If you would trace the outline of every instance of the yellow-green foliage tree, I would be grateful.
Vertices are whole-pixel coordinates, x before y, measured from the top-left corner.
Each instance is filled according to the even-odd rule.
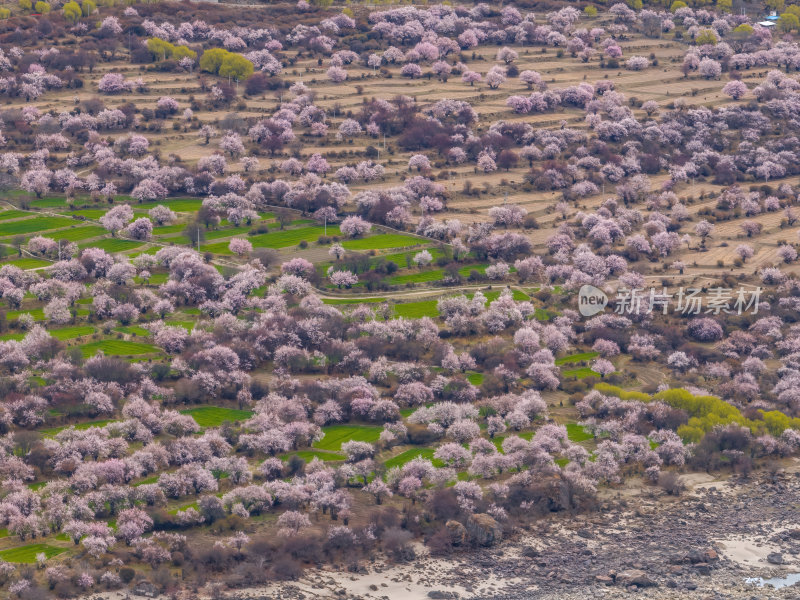
[[[220,48],[215,48],[204,51],[200,59],[200,66],[201,70],[237,80],[237,81],[246,79],[252,75],[254,70],[253,64],[243,56]]]
[[[36,12],[42,14],[46,14],[50,12],[51,8],[50,4],[41,0],[39,0],[34,7]]]
[[[82,5],[82,12],[83,16],[87,17],[96,12],[97,8],[96,3],[92,0],[83,0]]]
[[[184,45],[180,45],[176,46],[169,42],[159,38],[152,38],[147,41],[148,50],[152,53],[155,60],[160,60],[170,58],[178,60],[185,57],[196,59],[197,53]]]
[[[230,53],[224,57],[221,65],[219,69],[219,76],[226,77],[239,81],[249,78],[254,73],[254,67],[252,63],[241,54]]]
[[[32,8],[32,4],[31,0],[18,0],[19,5],[21,9],[26,10],[31,10]]]
[[[81,17],[82,13],[81,6],[73,0],[66,3],[62,8],[62,12],[64,16],[68,21],[75,22]]]
[[[797,15],[787,12],[781,15],[778,21],[777,25],[780,31],[789,33],[790,31],[800,29],[800,20]]]
[[[730,13],[732,10],[732,0],[717,0],[716,5],[717,10],[724,13]]]
[[[584,12],[586,16],[591,17],[596,17],[598,13],[597,8],[591,5],[589,5],[585,7]]]
[[[193,60],[197,59],[197,53],[193,50],[184,45],[179,45],[174,47],[173,54],[173,58],[177,60],[187,57]]]
[[[160,60],[170,58],[172,57],[175,49],[175,46],[171,43],[159,38],[156,37],[148,39],[147,43],[147,47],[153,56],[155,60]]]
[[[713,31],[707,29],[700,32],[695,39],[696,45],[716,45],[718,40],[716,36]]]
[[[11,14],[11,13],[10,9],[6,8],[0,8],[0,20],[4,20],[9,18]]]
[[[688,423],[679,427],[677,433],[686,443],[699,443],[705,435],[716,427],[736,424],[749,429],[755,437],[768,433],[777,437],[787,429],[800,429],[800,418],[792,418],[779,411],[759,411],[762,419],[750,419],[744,416],[738,408],[717,397],[711,396],[695,396],[686,389],[676,388],[663,391],[651,396],[641,392],[627,391],[621,388],[601,382],[596,385],[595,389],[603,394],[616,396],[624,400],[637,400],[642,402],[661,401],[674,408],[685,411],[689,417]]]
[[[676,0],[671,4],[670,9],[670,11],[674,13],[675,12],[680,9],[683,8],[687,7],[687,4],[681,0]]]
[[[214,48],[204,51],[200,59],[200,70],[215,74],[218,74],[224,58],[228,51],[220,48]]]

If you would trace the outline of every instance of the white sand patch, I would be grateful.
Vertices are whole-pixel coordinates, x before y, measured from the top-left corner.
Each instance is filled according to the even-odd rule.
[[[757,536],[739,536],[735,538],[720,540],[718,542],[722,555],[742,566],[747,567],[755,567],[762,568],[771,566],[766,559],[769,554],[780,550],[777,546],[761,542]]]

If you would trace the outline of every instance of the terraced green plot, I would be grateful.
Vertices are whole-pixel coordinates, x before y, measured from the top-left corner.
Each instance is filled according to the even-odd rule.
[[[248,237],[249,241],[256,247],[273,248],[282,248],[297,245],[304,240],[310,243],[316,242],[319,237],[324,234],[324,226],[311,226],[301,228],[270,232],[265,234],[260,234]],[[341,235],[338,226],[328,226],[327,231],[327,236],[336,236]],[[224,243],[224,249],[227,253],[227,243]]]
[[[23,332],[15,332],[13,333],[6,333],[0,336],[0,341],[9,341],[11,340],[16,341],[20,341],[27,335]]]
[[[394,315],[398,317],[411,318],[431,317],[432,318],[438,317],[437,304],[438,300],[426,300],[424,301],[411,302],[394,305]]]
[[[501,291],[496,289],[488,290],[482,291],[487,300],[487,303],[491,302],[499,298]],[[526,301],[531,298],[524,292],[520,290],[514,289],[512,291],[512,298],[516,301]],[[474,294],[467,294],[468,298],[472,298]]]
[[[195,325],[194,321],[170,320],[166,320],[164,324],[175,327],[182,327],[191,333]]]
[[[33,207],[40,208],[46,208],[50,209],[55,208],[68,208],[64,196],[46,196],[42,198],[32,200],[29,204]]]
[[[373,443],[378,440],[383,428],[376,426],[350,425],[342,424],[344,425],[332,425],[321,428],[325,435],[323,439],[313,445],[314,448],[333,451],[339,451],[343,443],[352,440]]]
[[[407,267],[409,264],[413,265],[410,261],[413,257],[416,251],[410,251],[408,252],[404,252],[385,255],[377,257],[374,262],[378,262],[381,258],[394,263],[403,268]],[[444,255],[443,251],[437,248],[428,248],[427,250],[430,252],[434,260]]]
[[[107,209],[101,208],[95,208],[93,209],[84,209],[73,211],[68,214],[71,216],[81,216],[87,219],[98,220],[107,213]]]
[[[139,204],[132,202],[130,203],[133,208],[148,210],[158,205],[164,205],[176,212],[197,212],[202,205],[202,199],[198,198],[177,198],[173,199],[169,199],[156,202],[148,202]]]
[[[38,543],[0,551],[0,559],[14,563],[36,563],[36,554],[44,553],[48,559],[62,553],[67,551],[67,549],[53,546],[42,543]]]
[[[374,234],[364,238],[348,240],[341,243],[347,250],[357,250],[380,249],[411,247],[429,243],[427,240],[406,235],[388,233],[390,234]],[[339,235],[330,232],[332,227],[328,226],[328,235]]]
[[[486,264],[472,264],[474,265],[469,265],[459,268],[458,273],[463,277],[468,277],[475,271],[484,276],[486,268],[490,265]]]
[[[539,321],[544,321],[542,322],[548,321],[557,315],[555,312],[537,307],[534,313],[534,317]]]
[[[395,276],[388,279],[387,282],[391,285],[404,285],[408,283],[423,283],[427,282],[438,281],[442,279],[444,275],[444,271],[440,269],[435,269]]]
[[[75,220],[64,217],[41,216],[21,220],[4,222],[0,223],[0,236],[5,236],[44,232],[52,229],[65,228],[75,224]]]
[[[101,240],[89,242],[80,245],[79,248],[82,249],[90,246],[100,248],[110,253],[124,252],[142,246],[144,242],[119,239],[115,238],[107,238]]]
[[[29,313],[33,317],[35,321],[43,321],[45,317],[42,308],[38,308],[34,309],[26,309],[9,311],[5,314],[8,320],[16,320],[21,315],[25,313]]]
[[[442,461],[433,458],[434,454],[434,449],[430,448],[413,448],[385,461],[384,466],[388,470],[394,467],[401,467],[412,460],[417,458],[421,458],[431,460],[435,466],[443,468],[444,464]]]
[[[570,363],[574,363],[584,361],[592,359],[598,356],[600,354],[597,352],[591,351],[589,352],[585,352],[559,358],[555,360],[555,365],[561,365]]]
[[[153,475],[137,482],[132,484],[133,487],[137,487],[143,485],[157,483],[160,475]]]
[[[49,333],[54,337],[62,341],[90,335],[94,334],[96,330],[91,326],[86,325],[84,326],[76,326],[50,330]]]
[[[5,211],[0,212],[0,221],[20,218],[27,217],[31,216],[31,213],[26,211],[13,209],[4,210]]]
[[[24,270],[35,269],[47,266],[52,262],[41,259],[29,257],[23,257],[4,263],[0,263],[0,267],[6,264],[12,265]]]
[[[84,430],[96,427],[104,427],[110,423],[117,421],[113,419],[105,419],[103,420],[97,420],[80,423],[74,425],[76,430]],[[44,429],[39,430],[42,435],[49,436],[51,437],[71,426],[69,425],[64,425],[62,426]]]
[[[157,236],[160,235],[179,233],[183,231],[186,227],[186,223],[177,223],[177,224],[158,226],[154,227],[152,234]]]
[[[350,298],[343,298],[341,299],[323,299],[323,304],[334,305],[346,305],[351,304],[374,303],[381,303],[387,300],[384,298],[366,298],[362,299]]]
[[[140,355],[154,353],[160,353],[160,348],[146,343],[123,340],[101,340],[80,346],[81,351],[84,358],[88,358],[95,355],[98,351],[102,351],[106,356],[119,356]]]
[[[575,423],[568,423],[566,427],[569,440],[575,443],[594,439],[594,437],[591,433],[587,431],[585,427]]]
[[[232,237],[245,237],[247,233],[247,229],[237,228],[230,228],[226,229],[208,230],[205,233],[206,241]]]
[[[113,330],[121,333],[143,337],[150,337],[150,331],[144,328],[139,326],[132,325],[130,326],[124,326],[116,328]]]
[[[591,376],[595,376],[599,377],[601,375],[594,371],[589,367],[583,367],[575,369],[562,371],[562,375],[565,377],[575,377],[579,379]]]
[[[165,283],[169,277],[169,273],[153,273],[148,280],[148,285],[159,285]],[[135,283],[139,284],[143,284],[144,280],[138,276],[134,278]]]
[[[183,414],[192,416],[201,427],[219,427],[224,421],[234,422],[248,420],[252,415],[253,411],[242,410],[213,406],[204,406],[196,408],[179,411]]]
[[[49,236],[59,240],[79,241],[100,236],[106,234],[107,232],[103,227],[92,225],[86,225],[73,228],[53,234]]]
[[[300,451],[288,453],[281,456],[281,460],[288,461],[293,455],[303,459],[306,463],[311,462],[315,457],[325,462],[334,461],[341,461],[345,460],[346,456],[336,453],[310,450],[308,451]]]
[[[485,377],[484,373],[471,371],[467,373],[467,379],[472,385],[479,386],[483,383]]]

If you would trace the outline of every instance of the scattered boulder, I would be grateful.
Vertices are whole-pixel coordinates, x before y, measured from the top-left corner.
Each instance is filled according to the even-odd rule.
[[[696,549],[690,551],[687,556],[689,561],[693,564],[704,562],[704,557],[702,551]]]
[[[522,555],[528,558],[538,558],[541,554],[539,550],[532,546],[526,546],[522,551]]]
[[[702,575],[711,575],[711,567],[708,563],[702,562],[692,565],[696,572]]]
[[[454,520],[448,520],[445,525],[447,531],[451,542],[455,546],[461,546],[466,542],[467,536],[467,531],[463,524]]]
[[[646,587],[654,587],[658,585],[655,581],[650,578],[645,572],[639,569],[628,569],[618,573],[615,579],[616,583],[625,587],[634,586],[641,588]]]
[[[428,591],[428,597],[432,599],[439,600],[456,600],[459,598],[459,594],[456,592],[436,590]]]
[[[490,546],[502,540],[502,529],[499,523],[489,515],[484,513],[481,513],[470,516],[466,528],[472,540],[480,546]]]
[[[703,550],[696,549],[689,552],[686,556],[684,562],[689,562],[693,564],[704,563],[710,563],[719,560],[719,554],[712,548],[708,548]]]
[[[782,554],[779,552],[771,552],[767,557],[767,562],[776,565],[780,565],[784,562]]]

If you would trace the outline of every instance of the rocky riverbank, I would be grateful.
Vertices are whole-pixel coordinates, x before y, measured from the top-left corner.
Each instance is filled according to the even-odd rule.
[[[743,480],[713,481],[700,477],[680,499],[632,484],[608,494],[596,511],[588,515],[554,515],[514,534],[496,547],[458,554],[446,559],[423,557],[406,564],[394,565],[378,562],[368,565],[364,573],[346,574],[323,571],[313,572],[302,580],[260,590],[246,590],[233,593],[236,599],[305,599],[325,597],[386,600],[447,599],[491,599],[501,600],[613,598],[626,596],[658,599],[677,598],[799,598],[798,586],[780,589],[759,588],[744,581],[749,577],[772,577],[800,571],[800,523],[798,519],[800,500],[800,476],[792,465],[776,476],[762,473]]]
[[[781,577],[800,571],[800,468],[794,462],[776,475],[763,472],[746,479],[715,480],[705,476],[686,476],[689,489],[677,499],[635,480],[606,493],[596,511],[582,515],[554,514],[526,528],[518,528],[498,545],[441,558],[427,556],[423,545],[416,545],[418,559],[400,565],[376,559],[354,574],[327,570],[308,571],[302,579],[261,588],[230,591],[225,596],[234,600],[309,600],[319,598],[338,598],[342,600],[583,600],[588,598],[713,599],[779,600],[800,598],[798,585],[777,589],[745,583],[748,577]],[[119,592],[101,596],[107,599],[122,597]]]

